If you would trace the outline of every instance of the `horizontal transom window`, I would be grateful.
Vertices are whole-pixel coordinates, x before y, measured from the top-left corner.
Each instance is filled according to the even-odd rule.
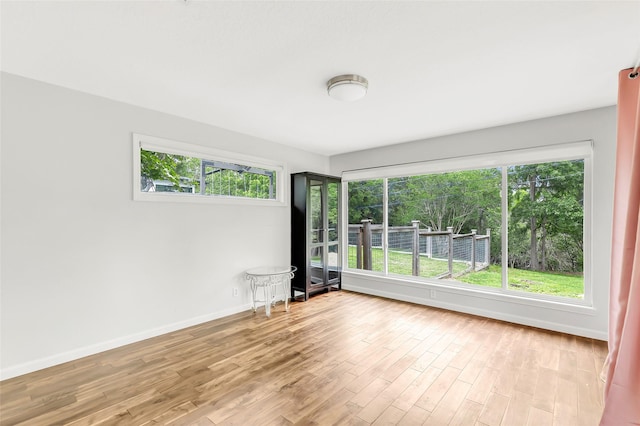
[[[247,156],[225,152],[204,147],[138,134],[133,134],[134,162],[134,198],[140,200],[188,201],[215,200],[214,202],[284,204],[284,166]]]

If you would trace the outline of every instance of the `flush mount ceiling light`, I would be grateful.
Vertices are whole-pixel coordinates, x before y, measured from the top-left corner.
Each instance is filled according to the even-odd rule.
[[[334,77],[327,82],[327,89],[329,96],[337,100],[344,101],[354,101],[360,99],[365,96],[368,88],[368,83],[367,79],[361,76],[353,74],[347,74]]]

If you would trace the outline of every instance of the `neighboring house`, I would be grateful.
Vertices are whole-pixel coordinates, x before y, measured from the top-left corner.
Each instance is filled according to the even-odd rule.
[[[179,190],[176,187],[173,182],[166,180],[153,180],[148,182],[146,186],[141,190],[144,192],[176,192],[191,193],[195,193],[195,186],[187,183],[180,183]]]

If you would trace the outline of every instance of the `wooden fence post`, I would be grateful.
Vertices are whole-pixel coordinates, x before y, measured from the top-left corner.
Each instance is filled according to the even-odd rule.
[[[454,243],[453,234],[453,227],[447,227],[448,237],[449,242],[448,251],[448,268],[450,277],[453,277],[453,241]]]
[[[414,232],[413,233],[412,256],[412,276],[420,276],[420,264],[419,266],[420,261],[419,230],[419,226],[420,220],[412,220],[412,224]]]
[[[363,249],[363,228],[361,225],[358,229],[356,247],[356,265],[357,269],[363,269],[362,257],[363,257],[362,253]]]
[[[471,270],[474,271],[476,270],[476,239],[477,229],[472,229],[471,232],[472,236],[471,245]]]
[[[372,242],[371,219],[365,219],[361,221],[363,228],[363,269],[368,270],[372,270]]]
[[[491,228],[486,228],[486,235],[489,237],[485,240],[488,241],[484,244],[486,245],[485,252],[485,262],[488,266],[489,265],[490,259],[491,239]]]
[[[426,241],[426,255],[428,258],[432,258],[432,238],[434,238],[430,235],[428,235]],[[427,230],[429,233],[432,232],[432,228],[431,227],[427,227]]]

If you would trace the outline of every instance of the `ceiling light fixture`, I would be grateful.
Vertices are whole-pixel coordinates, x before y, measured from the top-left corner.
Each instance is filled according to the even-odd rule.
[[[347,74],[334,77],[327,82],[327,89],[329,96],[336,100],[345,101],[355,101],[361,99],[367,93],[368,85],[367,79],[361,76],[353,74]]]

